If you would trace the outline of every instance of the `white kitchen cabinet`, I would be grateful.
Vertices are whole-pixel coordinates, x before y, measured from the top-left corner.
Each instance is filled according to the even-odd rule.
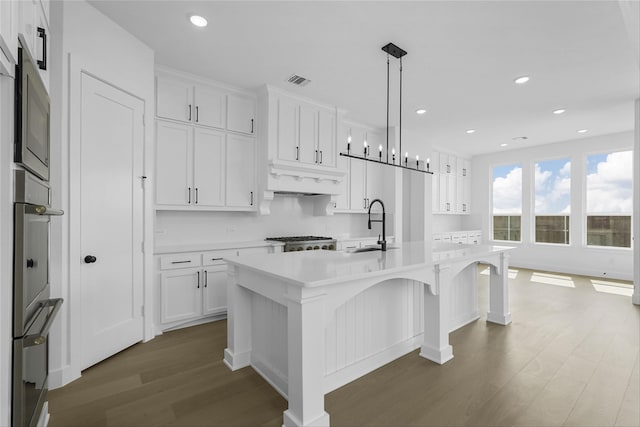
[[[350,206],[350,161],[352,160],[347,157],[343,156],[338,156],[337,161],[337,165],[340,170],[345,171],[346,174],[343,180],[340,182],[338,194],[335,197],[335,205],[334,207],[335,211],[348,211]]]
[[[196,128],[194,134],[193,165],[193,186],[194,190],[193,199],[193,204],[202,207],[217,207],[224,206],[225,202],[225,136],[222,132],[206,129]]]
[[[198,269],[190,268],[165,272],[161,274],[160,289],[161,287],[161,299],[162,303],[160,313],[162,323],[168,323],[193,319],[201,316],[202,311],[201,304],[200,275],[202,270]]]
[[[276,125],[275,131],[277,142],[277,158],[281,160],[301,163],[314,166],[336,168],[336,125],[337,115],[336,110],[310,103],[283,94],[279,94],[275,96],[274,121]]]
[[[218,314],[226,311],[227,303],[227,267],[225,262],[224,264],[204,268],[202,273],[204,281],[202,290],[203,294],[203,315],[209,315]]]
[[[256,178],[256,163],[255,142],[254,138],[239,135],[227,134],[227,154],[226,163],[228,172],[226,182],[226,205],[230,207],[255,209],[256,203],[256,197],[255,199],[257,185]]]
[[[17,10],[19,6],[17,1],[13,0],[4,0],[0,2],[0,74],[14,76],[15,72],[15,64],[17,60]]]
[[[471,186],[470,167],[470,160],[461,158],[446,153],[434,152],[433,154],[434,162],[434,167],[432,203],[433,213],[460,214],[470,214],[470,200],[471,196],[470,191]]]
[[[211,86],[201,85],[194,85],[194,110],[192,116],[192,122],[198,125],[224,129],[226,118],[226,93],[219,89]]]
[[[156,205],[161,208],[185,208],[212,209],[225,207],[225,184],[227,179],[225,157],[226,144],[223,132],[158,120],[156,128]]]
[[[256,103],[254,99],[235,94],[229,94],[227,97],[227,130],[253,135],[256,131],[256,123],[255,119],[256,109]]]
[[[159,299],[160,307],[159,314],[160,328],[164,330],[187,325],[205,318],[225,314],[227,307],[227,266],[223,259],[253,253],[268,253],[277,251],[269,245],[258,247],[228,248],[199,252],[170,253],[158,256],[159,291]]]
[[[349,210],[352,212],[364,212],[366,209],[366,175],[367,169],[366,162],[354,159],[349,159],[350,167],[349,177],[350,195],[350,199]]]
[[[193,169],[193,127],[162,121],[156,121],[156,205],[163,206],[181,206],[190,205],[191,197]]]
[[[170,75],[158,74],[156,78],[156,115],[161,118],[218,128],[224,128],[226,119],[226,93],[216,87],[199,84]]]
[[[47,90],[49,89],[49,58],[50,46],[49,13],[49,0],[21,0],[19,1],[0,1],[0,3],[10,3],[10,5],[3,5],[1,11],[9,13],[13,17],[11,25],[3,21],[3,26],[7,25],[6,51],[17,60],[17,36],[21,41],[22,47],[38,67],[40,75]],[[0,20],[5,21],[7,17],[2,17]]]

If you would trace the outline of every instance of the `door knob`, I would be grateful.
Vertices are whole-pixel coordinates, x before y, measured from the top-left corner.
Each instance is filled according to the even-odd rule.
[[[26,263],[26,267],[29,268],[33,268],[35,265],[35,261],[32,259],[27,259]]]
[[[90,264],[88,263],[92,263],[96,262],[97,258],[95,256],[91,255],[88,255],[84,257],[84,262]]]

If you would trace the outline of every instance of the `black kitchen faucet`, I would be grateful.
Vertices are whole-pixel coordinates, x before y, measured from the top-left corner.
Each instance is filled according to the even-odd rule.
[[[369,204],[368,217],[368,229],[372,228],[371,222],[382,222],[382,238],[380,241],[380,235],[377,243],[381,245],[381,250],[386,252],[386,242],[385,219],[386,221],[385,214],[385,208],[383,202],[379,199],[375,199]],[[377,202],[382,206],[382,219],[378,220],[371,220],[371,207]]]

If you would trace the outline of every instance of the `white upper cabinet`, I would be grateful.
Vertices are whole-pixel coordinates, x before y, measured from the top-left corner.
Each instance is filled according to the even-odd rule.
[[[227,129],[231,131],[252,135],[256,133],[256,126],[257,124],[255,119],[256,111],[256,103],[254,99],[234,94],[229,94],[227,98]]]
[[[300,148],[298,145],[298,105],[292,100],[285,97],[279,97],[276,102],[276,109],[275,114],[277,119],[275,128],[277,147],[277,158],[286,161],[298,161],[300,158]]]
[[[193,92],[193,88],[192,84],[180,79],[161,75],[156,76],[156,116],[162,118],[186,122],[192,121],[194,111]]]
[[[336,129],[336,113],[324,110],[319,110],[317,117],[317,127],[318,143],[317,143],[319,155],[318,164],[328,167],[335,167],[337,164],[337,152]]]
[[[227,196],[226,201],[227,206],[253,209],[256,205],[256,165],[255,140],[249,137],[229,134],[227,137],[227,158],[226,163],[228,169],[226,191]]]
[[[186,78],[166,72],[158,72],[156,78],[156,117],[172,120],[252,135],[255,134],[256,126],[255,116],[256,98],[213,84],[208,84]]]
[[[470,187],[471,183],[470,172],[470,161],[447,153],[437,152],[433,153],[434,163],[433,190],[432,207],[433,213],[462,214],[470,214]]]
[[[224,129],[226,118],[226,93],[214,87],[202,85],[196,85],[194,88],[194,109],[192,117],[194,123],[202,126],[206,126]]]
[[[15,65],[17,58],[17,27],[16,22],[18,3],[15,1],[4,0],[0,2],[0,74],[13,76],[15,72]]]
[[[183,77],[166,70],[156,72],[156,113],[157,117],[156,148],[156,209],[169,210],[210,210],[249,211],[256,210],[256,145],[254,136],[256,100],[250,96],[211,84]]]

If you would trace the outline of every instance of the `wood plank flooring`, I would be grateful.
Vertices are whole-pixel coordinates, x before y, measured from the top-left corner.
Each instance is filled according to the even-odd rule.
[[[603,292],[623,290],[629,283],[563,275],[512,268],[510,275],[510,295],[513,323],[507,327],[486,323],[485,317],[451,334],[455,358],[442,367],[420,357],[415,351],[327,395],[324,404],[335,426],[640,426],[640,307],[632,305],[629,297]],[[82,378],[49,394],[50,426],[280,426],[288,403],[249,367],[232,373],[222,362],[223,350],[226,346],[226,321],[219,321],[167,333],[147,343],[136,345],[83,372]],[[481,273],[479,282],[481,315],[486,315],[488,277]]]

